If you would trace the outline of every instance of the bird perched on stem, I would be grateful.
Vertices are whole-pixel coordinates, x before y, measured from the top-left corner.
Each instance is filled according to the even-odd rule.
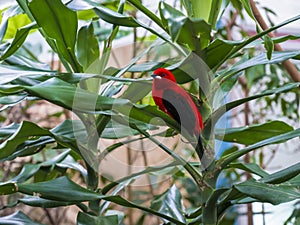
[[[174,76],[168,69],[160,68],[155,70],[153,74],[152,95],[155,102],[159,109],[166,113],[178,122],[188,133],[196,138],[197,142],[195,146],[196,152],[201,161],[204,151],[204,150],[200,134],[203,128],[203,124],[202,117],[195,103],[187,92],[177,84]]]

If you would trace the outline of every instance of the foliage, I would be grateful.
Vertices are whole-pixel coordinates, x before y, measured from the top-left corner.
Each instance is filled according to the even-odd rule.
[[[60,152],[49,160],[25,164],[16,176],[0,183],[0,194],[5,195],[20,194],[16,200],[2,208],[14,207],[22,203],[32,207],[51,208],[74,205],[78,206],[77,224],[123,224],[124,214],[120,211],[109,212],[111,204],[139,210],[144,214],[138,223],[142,224],[145,216],[150,214],[159,217],[164,224],[220,224],[233,205],[251,202],[267,202],[275,205],[300,198],[299,183],[300,163],[296,164],[270,175],[256,164],[242,164],[242,157],[248,153],[268,145],[281,143],[300,136],[300,129],[279,121],[267,121],[246,127],[215,129],[215,125],[225,113],[247,102],[267,96],[280,96],[288,93],[297,93],[299,84],[290,82],[280,85],[268,86],[258,94],[224,103],[225,96],[234,88],[239,77],[247,70],[248,84],[256,84],[250,70],[265,65],[275,65],[288,59],[299,59],[299,51],[274,52],[272,43],[298,38],[294,36],[272,39],[265,35],[269,32],[299,19],[299,15],[241,41],[233,41],[211,36],[230,1],[212,1],[200,10],[198,3],[206,1],[183,1],[182,11],[162,1],[158,7],[159,17],[138,0],[102,1],[98,3],[91,1],[73,0],[65,4],[58,0],[17,0],[17,3],[4,10],[0,27],[1,59],[0,103],[3,111],[18,104],[42,99],[73,112],[77,119],[67,119],[55,127],[45,128],[32,121],[24,121],[0,128],[0,162],[6,162],[26,156],[36,156],[44,152]],[[190,162],[177,152],[160,142],[161,135],[167,139],[181,132],[178,124],[154,106],[148,94],[151,90],[151,82],[148,77],[154,69],[160,67],[166,67],[172,70],[180,84],[188,84],[191,94],[198,95],[200,108],[205,120],[205,126],[202,137],[207,151],[203,160],[195,163]],[[101,176],[98,169],[105,158],[119,147],[148,139],[173,158],[171,163],[147,168],[116,180],[100,182]],[[188,198],[192,206],[187,209],[182,204],[182,198],[186,197],[176,183],[166,190],[153,198],[150,205],[121,196],[120,192],[141,175],[150,175],[173,173],[174,182],[179,176],[185,186],[193,189],[198,195]],[[108,67],[108,60],[111,55],[113,41],[122,34],[127,35],[137,29],[144,29],[157,39],[135,55],[125,67],[117,68]],[[38,56],[26,48],[33,32],[40,34],[60,60],[64,67],[64,72],[55,70],[48,65],[39,61]],[[237,168],[253,175],[249,180],[234,183],[226,188],[215,185],[221,172]],[[248,145],[244,148],[239,145],[226,152],[218,160],[214,156],[214,139]],[[0,224],[17,221],[21,224],[38,224],[20,211],[11,215],[0,218]],[[266,51],[255,55],[240,55],[250,44],[252,50],[261,43],[262,37]],[[105,149],[99,149],[97,142],[113,138],[116,142]],[[166,47],[177,53],[165,59],[159,57],[160,51]],[[150,27],[134,16],[138,12],[143,14],[152,22]],[[248,1],[242,1],[238,3],[254,20]],[[84,184],[73,181],[75,172],[80,174]],[[97,34],[102,25],[106,39]],[[153,56],[146,62],[139,62],[142,57]],[[234,59],[240,60],[230,67],[229,61]],[[183,133],[184,138],[191,141],[191,137]],[[127,140],[120,139],[130,136]]]

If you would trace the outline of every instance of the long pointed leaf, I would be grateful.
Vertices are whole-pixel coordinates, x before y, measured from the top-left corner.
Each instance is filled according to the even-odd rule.
[[[250,180],[245,182],[235,185],[235,188],[247,196],[249,196],[262,202],[268,202],[275,205],[295,200],[300,198],[300,193],[299,189],[295,188],[295,187],[284,184],[280,184],[276,185],[272,184],[267,184],[265,183]]]
[[[294,130],[283,134],[272,137],[256,143],[245,148],[236,152],[232,153],[228,155],[223,158],[221,158],[217,164],[221,165],[220,166],[220,168],[224,168],[226,166],[230,163],[242,156],[254,150],[268,145],[275,144],[282,142],[286,142],[288,140],[298,137],[300,137],[300,128],[295,130]]]
[[[76,58],[75,53],[75,46],[77,30],[77,14],[69,9],[59,0],[33,0],[28,2],[28,6],[31,12],[37,23],[43,30],[49,38],[56,40],[57,49],[62,56],[71,64],[74,71],[77,72],[81,72],[81,68]]]

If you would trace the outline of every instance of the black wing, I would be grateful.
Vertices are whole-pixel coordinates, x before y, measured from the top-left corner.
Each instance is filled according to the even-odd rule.
[[[179,94],[171,89],[168,89],[164,91],[162,100],[164,105],[167,110],[178,123],[187,130],[190,134],[194,134],[194,130],[196,122],[196,118],[192,109],[188,103],[187,104],[187,99],[183,96]]]
[[[200,135],[197,137],[197,142],[195,148],[196,151],[201,161],[204,151],[203,145],[202,143],[200,134],[195,134],[194,131],[195,126],[197,122],[196,123],[196,118],[192,109],[188,103],[187,104],[187,99],[183,96],[177,93],[171,89],[168,89],[164,91],[162,100],[164,105],[167,110],[178,123],[183,127],[192,135]]]

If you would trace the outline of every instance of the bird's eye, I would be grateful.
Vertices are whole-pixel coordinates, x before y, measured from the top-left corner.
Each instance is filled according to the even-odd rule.
[[[165,73],[160,73],[162,74],[159,76],[163,77],[167,75]]]

